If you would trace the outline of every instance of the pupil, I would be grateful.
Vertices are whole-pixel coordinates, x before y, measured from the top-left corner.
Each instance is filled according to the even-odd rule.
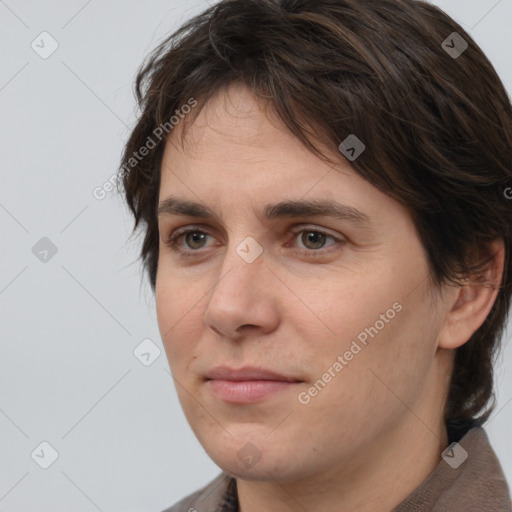
[[[315,232],[305,232],[307,243],[305,243],[306,247],[310,241],[315,247],[311,247],[314,248],[322,247],[324,239],[325,235],[321,233]]]
[[[199,233],[195,232],[197,233],[189,233],[188,236],[191,237],[193,242],[192,245],[192,247],[194,243],[197,242],[200,244],[205,235],[204,233]],[[199,237],[199,241],[198,239]]]

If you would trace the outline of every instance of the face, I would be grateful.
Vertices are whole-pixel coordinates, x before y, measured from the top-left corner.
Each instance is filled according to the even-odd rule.
[[[408,212],[398,203],[358,176],[339,152],[337,166],[326,163],[303,146],[248,90],[234,85],[213,97],[186,132],[184,149],[169,139],[162,161],[159,227],[160,242],[155,294],[159,328],[180,401],[189,424],[207,453],[224,471],[243,479],[292,481],[360,463],[392,434],[410,429],[411,409],[424,418],[438,408],[441,390],[436,367],[436,345],[442,317],[433,298],[424,251]],[[203,210],[177,207],[177,201],[163,203],[172,196],[174,200],[199,203]],[[322,210],[321,203],[338,204],[338,215]]]

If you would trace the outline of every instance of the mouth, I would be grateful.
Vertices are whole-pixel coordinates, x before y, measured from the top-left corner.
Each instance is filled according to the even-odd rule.
[[[246,367],[239,369],[233,369],[226,367],[218,367],[213,369],[206,374],[206,383],[210,391],[214,397],[225,402],[242,404],[245,403],[251,403],[260,401],[282,392],[288,391],[295,387],[303,381],[293,377],[280,374],[270,370],[252,367]]]

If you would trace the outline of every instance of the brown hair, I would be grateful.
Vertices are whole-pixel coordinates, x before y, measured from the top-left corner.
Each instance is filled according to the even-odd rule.
[[[457,283],[461,277],[481,275],[487,261],[477,261],[492,240],[503,239],[505,246],[505,267],[499,294],[485,322],[457,352],[445,412],[445,420],[487,419],[494,408],[493,363],[508,314],[511,294],[512,202],[504,197],[504,191],[512,182],[512,112],[510,100],[491,63],[470,36],[442,10],[426,2],[413,0],[223,0],[189,21],[162,42],[138,69],[135,91],[141,115],[124,149],[119,174],[126,200],[135,220],[132,235],[142,221],[145,227],[141,255],[153,292],[155,288],[159,246],[156,212],[160,182],[160,169],[165,139],[157,136],[171,128],[170,118],[192,99],[198,104],[181,122],[191,123],[215,91],[237,80],[271,105],[292,133],[317,155],[323,157],[314,142],[319,141],[337,151],[339,143],[354,133],[367,148],[351,165],[359,175],[409,209],[420,237],[431,271],[432,283]],[[460,43],[460,37],[469,45],[461,55],[450,54],[448,48]]]

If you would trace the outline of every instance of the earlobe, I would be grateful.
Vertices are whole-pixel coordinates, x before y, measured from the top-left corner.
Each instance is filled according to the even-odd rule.
[[[482,325],[490,312],[498,294],[503,274],[505,255],[504,244],[502,240],[498,240],[489,244],[489,259],[486,269],[482,274],[472,277],[464,284],[456,288],[457,292],[451,295],[444,324],[439,336],[438,347],[446,349],[455,349],[467,342],[471,337]]]

